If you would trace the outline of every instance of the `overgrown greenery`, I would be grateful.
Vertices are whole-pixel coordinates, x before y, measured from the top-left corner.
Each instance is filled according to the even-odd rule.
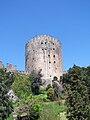
[[[51,100],[52,101],[56,100],[55,99],[54,92],[53,88],[49,88],[47,91],[47,98]]]
[[[15,93],[16,96],[18,96],[18,101],[15,102],[17,103],[13,103],[14,111],[15,109],[17,116],[18,114],[18,120],[21,119],[23,118],[21,117],[26,117],[23,119],[38,120],[64,120],[63,118],[61,119],[60,113],[63,112],[66,112],[66,108],[67,108],[67,116],[68,120],[89,120],[90,118],[90,66],[85,68],[74,65],[73,68],[70,68],[67,73],[62,76],[61,79],[64,89],[64,93],[65,97],[64,98],[63,96],[64,102],[66,98],[66,106],[63,103],[61,99],[62,85],[60,87],[59,81],[55,80],[53,81],[53,85],[48,85],[46,89],[41,89],[40,87],[42,84],[42,79],[41,81],[42,74],[41,76],[40,70],[37,74],[35,71],[32,72],[30,76],[29,75],[17,74],[18,73],[12,74],[14,73],[3,71],[5,70],[0,69],[0,119],[3,120],[4,120],[10,115],[9,119],[13,120],[12,113],[11,115],[12,109],[12,104],[9,100],[7,96],[7,92],[12,88]],[[65,117],[65,113],[63,114]]]
[[[40,71],[37,73],[36,71],[32,71],[31,76],[32,80],[31,78],[31,88],[32,92],[34,95],[38,95],[40,91],[40,87],[42,84],[42,79],[41,81],[42,74],[41,76],[41,71]]]
[[[67,116],[68,120],[89,120],[90,118],[90,67],[84,68],[82,68],[78,66],[74,65],[72,69],[71,67],[68,71],[68,73],[63,75],[62,80],[64,88],[65,92],[66,90],[67,96],[66,100],[67,110]]]
[[[15,93],[16,96],[21,99],[21,98],[25,98],[25,97],[30,95],[31,91],[31,80],[30,82],[31,78],[31,77],[27,75],[19,74],[20,73],[14,75],[14,83],[12,84],[12,88]]]
[[[30,99],[26,100],[28,99],[24,100],[20,101],[20,102],[16,108],[15,106],[15,111],[18,117],[17,120],[20,120],[18,119],[22,120],[22,118],[27,118],[29,120],[38,120],[39,116],[39,112],[40,104],[39,105],[38,101],[34,100],[36,99],[31,98]]]
[[[11,72],[7,72],[2,69],[0,69],[0,120],[5,120],[5,118],[7,118],[12,111],[12,105],[10,101],[7,96],[7,94],[9,90],[10,89],[14,79],[13,78],[13,74]]]
[[[65,111],[66,107],[66,106],[61,104],[60,106],[57,102],[45,102],[47,103],[42,103],[41,105],[40,116],[39,120],[61,120],[60,117],[60,113]]]

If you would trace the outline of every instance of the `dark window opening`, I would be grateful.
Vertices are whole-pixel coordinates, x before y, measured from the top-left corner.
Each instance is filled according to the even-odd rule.
[[[55,58],[55,55],[52,56]]]
[[[48,62],[51,63],[51,61]]]
[[[51,75],[50,76],[51,78]]]
[[[54,43],[53,44],[54,46]]]
[[[52,49],[55,50],[55,48]]]
[[[45,50],[47,50],[46,47]]]
[[[47,42],[44,43],[47,44]]]
[[[50,57],[50,55],[47,56]]]
[[[34,58],[33,59],[34,61]]]
[[[54,63],[56,63],[55,60]]]
[[[43,42],[40,43],[43,44]]]
[[[40,73],[42,70],[43,69],[40,69]]]
[[[42,49],[43,51],[43,48]]]

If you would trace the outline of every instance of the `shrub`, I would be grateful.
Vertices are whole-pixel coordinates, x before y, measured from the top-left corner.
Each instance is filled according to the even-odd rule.
[[[31,90],[33,94],[34,95],[38,95],[40,92],[40,86],[42,85],[42,81],[41,76],[42,78],[41,71],[40,71],[37,73],[36,71],[32,71],[31,74]]]
[[[46,88],[46,92],[49,88],[52,88],[51,84],[48,84]]]
[[[47,98],[51,100],[52,102],[54,99],[54,92],[53,88],[49,88],[47,91]]]
[[[16,95],[17,96],[19,97],[17,98],[25,98],[27,95],[28,97],[31,91],[31,84],[30,79],[32,78],[28,78],[30,77],[25,75],[19,74],[15,74],[14,77],[14,83],[12,84],[12,88]]]

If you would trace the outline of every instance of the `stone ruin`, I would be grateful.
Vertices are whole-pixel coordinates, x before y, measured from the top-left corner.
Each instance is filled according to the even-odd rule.
[[[10,72],[19,73],[23,74],[27,74],[26,71],[18,70],[17,71],[17,66],[15,65],[9,64],[11,63],[6,63],[6,66],[3,65],[2,61],[0,61],[0,68],[5,69],[5,71]]]
[[[3,61],[0,61],[0,68],[4,68],[5,70],[9,72],[9,71],[12,72],[16,72],[16,65],[11,65],[13,64],[6,63],[6,64],[5,68],[2,62]]]

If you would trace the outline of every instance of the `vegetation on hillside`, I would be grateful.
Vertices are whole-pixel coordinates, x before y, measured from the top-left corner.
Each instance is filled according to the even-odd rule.
[[[62,80],[65,92],[67,93],[66,103],[67,107],[67,116],[68,120],[89,120],[90,118],[90,67],[84,68],[84,67],[82,68],[78,66],[74,65],[72,69],[71,67],[68,71],[68,73],[63,75]]]
[[[30,95],[31,91],[31,81],[30,83],[31,77],[30,76],[17,73],[17,74],[14,75],[14,81],[12,85],[12,88],[16,96],[20,99],[25,98],[25,97]]]
[[[66,120],[65,113],[67,113],[67,119],[70,120],[89,120],[90,118],[90,67],[86,67],[86,68],[74,65],[73,67],[69,69],[67,73],[65,74],[60,78],[60,81],[55,79],[54,78],[52,86],[49,84],[46,88],[41,88],[42,82],[41,78],[42,76],[40,72],[40,70],[37,74],[34,70],[31,74],[32,75],[26,75],[17,73],[13,73],[5,71],[1,69],[0,70],[0,117],[1,120],[5,120],[7,117],[7,120],[13,120],[13,115],[12,110],[15,112],[13,113],[17,115],[17,120],[27,119],[28,120]],[[8,98],[7,94],[10,89],[14,89],[13,90],[18,99],[15,103],[12,103]],[[63,92],[62,85],[63,83],[64,90]],[[62,81],[62,84],[59,82]],[[11,115],[10,116],[10,117],[7,116]]]
[[[0,69],[0,120],[5,120],[5,118],[7,118],[12,111],[12,105],[10,101],[7,96],[7,94],[9,90],[10,89],[14,79],[13,78],[13,74],[9,72],[7,72],[2,69]]]

